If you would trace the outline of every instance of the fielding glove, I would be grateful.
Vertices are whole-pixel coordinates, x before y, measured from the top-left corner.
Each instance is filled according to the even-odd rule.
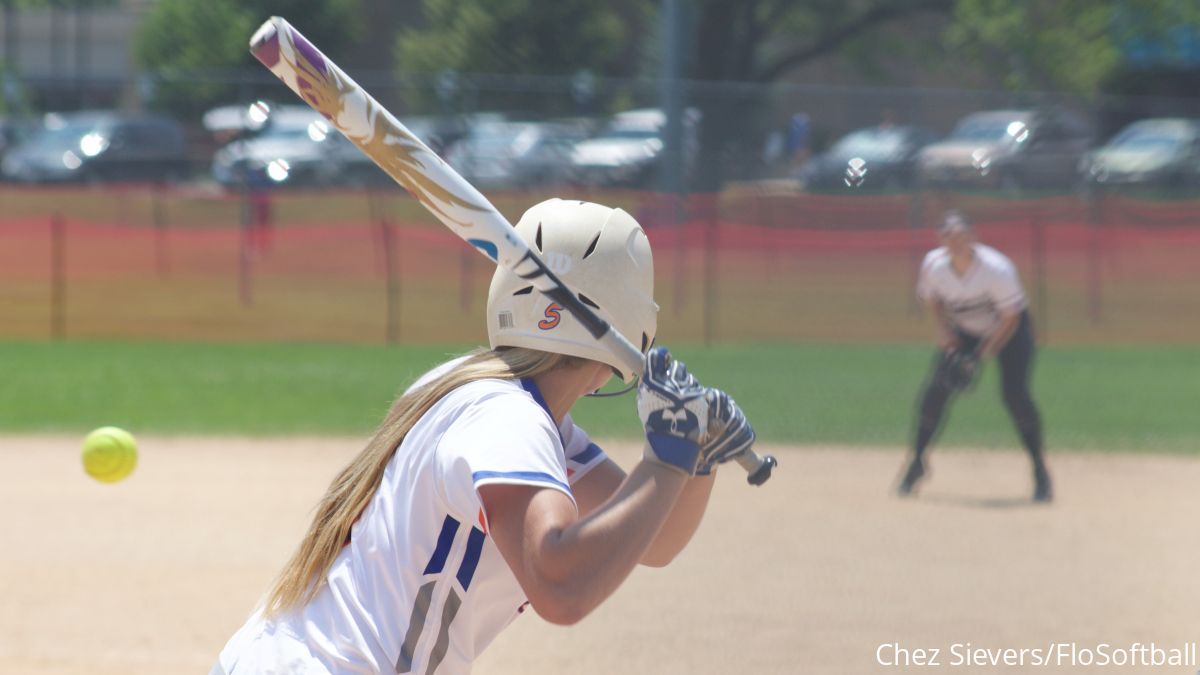
[[[979,371],[979,356],[975,351],[952,350],[943,354],[939,363],[936,376],[940,378],[943,387],[952,392],[964,391],[971,387]]]

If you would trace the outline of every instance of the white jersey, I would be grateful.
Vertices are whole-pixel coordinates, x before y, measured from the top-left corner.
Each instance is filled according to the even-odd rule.
[[[534,382],[483,379],[457,388],[435,404],[412,428],[389,461],[379,489],[351,531],[350,540],[336,558],[315,600],[279,618],[265,621],[257,611],[226,645],[218,660],[228,674],[407,673],[438,675],[468,673],[475,657],[527,606],[526,596],[489,535],[478,487],[498,483],[527,485],[559,490],[573,499],[570,486],[607,458],[568,417],[557,427]],[[425,375],[414,387],[458,365],[454,360]]]
[[[958,330],[980,337],[991,332],[998,324],[1000,311],[1008,309],[1023,310],[1028,304],[1015,267],[1008,258],[993,248],[976,243],[972,262],[966,273],[959,275],[952,266],[950,254],[944,246],[928,252],[922,264],[917,285],[917,296],[923,300],[938,300],[942,303],[946,317]]]

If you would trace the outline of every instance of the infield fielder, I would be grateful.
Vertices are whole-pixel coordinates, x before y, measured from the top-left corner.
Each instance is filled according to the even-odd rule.
[[[1032,325],[1025,296],[1013,262],[994,248],[978,243],[973,230],[961,212],[949,211],[937,229],[942,246],[927,253],[920,271],[917,294],[926,304],[936,326],[938,351],[933,369],[920,398],[912,456],[897,489],[901,496],[911,495],[927,473],[926,451],[940,430],[947,407],[954,395],[971,385],[983,360],[998,357],[1002,395],[1007,409],[1032,462],[1035,502],[1050,502],[1053,497],[1051,478],[1044,459],[1042,424],[1039,412],[1031,394],[1029,380],[1035,349]]]

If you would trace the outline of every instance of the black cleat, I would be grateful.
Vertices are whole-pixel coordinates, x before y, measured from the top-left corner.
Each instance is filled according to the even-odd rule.
[[[901,496],[910,496],[913,492],[916,485],[925,475],[926,473],[923,461],[919,458],[914,458],[909,465],[907,470],[902,480],[897,488],[897,494]]]
[[[1048,473],[1044,470],[1035,472],[1035,485],[1033,497],[1033,501],[1037,503],[1049,503],[1053,501],[1053,489],[1051,480]]]

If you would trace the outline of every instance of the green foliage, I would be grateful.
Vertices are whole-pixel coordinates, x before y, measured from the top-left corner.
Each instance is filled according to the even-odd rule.
[[[26,90],[19,80],[11,75],[7,66],[4,62],[0,60],[0,114],[7,115],[29,115],[32,111]]]
[[[248,51],[249,38],[262,22],[273,15],[283,16],[324,51],[338,53],[348,48],[360,34],[363,25],[358,0],[206,0],[202,2],[187,0],[160,0],[137,27],[132,47],[134,61],[154,82],[153,102],[156,107],[186,116],[194,116],[214,105],[229,102],[239,96],[238,68],[254,72],[259,66]]]
[[[1016,90],[1061,88],[1076,93],[1089,93],[1118,62],[1119,53],[1112,37],[1112,3],[1071,0],[1052,3],[1017,3],[994,0],[959,0],[956,5],[953,23],[947,28],[946,41],[950,49],[964,54],[1000,75],[1008,87]]]
[[[10,2],[17,7],[29,9],[57,6],[60,10],[66,10],[78,8],[87,9],[95,9],[120,5],[120,0],[9,0],[5,0],[1,5]]]
[[[428,26],[420,30],[410,29],[403,31],[396,41],[397,70],[403,76],[423,80],[446,71],[476,74],[506,74],[528,76],[571,76],[584,68],[598,76],[630,75],[636,63],[631,54],[639,43],[640,17],[645,17],[650,4],[634,1],[603,3],[586,0],[559,0],[553,3],[534,0],[491,0],[484,2],[465,0],[424,0]],[[498,91],[489,99],[477,102],[482,108],[502,107],[513,102]],[[437,102],[431,92],[424,103],[429,107]]]
[[[1120,41],[1134,37],[1153,40],[1162,38],[1171,27],[1185,23],[1195,24],[1199,17],[1194,3],[1181,3],[1170,0],[1143,0],[1137,3],[1085,0],[1061,0],[1057,2],[1013,2],[1009,0],[957,0],[952,21],[946,31],[946,43],[949,49],[1001,76],[1009,88],[1017,90],[1041,89],[1086,94],[1096,93],[1101,83],[1113,73],[1121,62]]]

